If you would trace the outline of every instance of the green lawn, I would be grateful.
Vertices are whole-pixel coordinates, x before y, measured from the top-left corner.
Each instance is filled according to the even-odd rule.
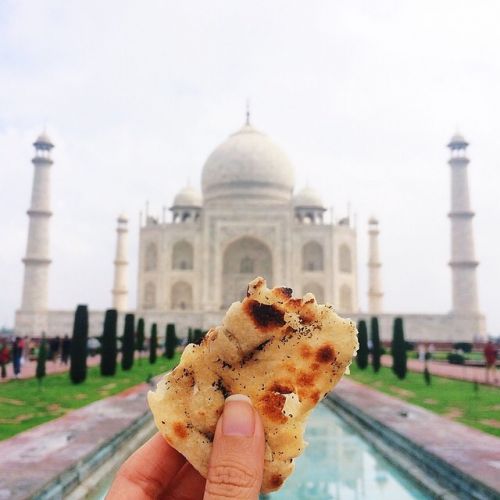
[[[101,377],[99,367],[89,368],[86,381],[81,384],[75,385],[70,382],[68,373],[51,375],[44,378],[41,392],[38,387],[37,379],[15,380],[0,384],[0,440],[8,438],[20,432],[58,417],[73,409],[79,408],[97,400],[110,396],[145,381],[152,376],[160,374],[170,369],[177,364],[179,357],[178,353],[172,361],[159,356],[155,365],[150,365],[146,356],[138,362],[137,358],[132,369],[124,373],[119,366],[115,377]]]
[[[356,381],[361,382],[389,395],[394,396],[480,430],[500,437],[500,389],[480,384],[475,391],[474,383],[432,376],[432,386],[426,386],[422,373],[409,372],[404,380],[399,380],[393,373],[391,369],[382,367],[376,375],[370,366],[364,370],[360,370],[354,362],[351,368],[351,377]]]

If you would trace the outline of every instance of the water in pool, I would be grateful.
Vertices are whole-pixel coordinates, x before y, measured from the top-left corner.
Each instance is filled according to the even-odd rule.
[[[422,492],[369,445],[334,413],[324,405],[319,405],[314,411],[308,422],[306,433],[306,440],[309,444],[302,456],[297,459],[295,471],[278,492],[260,497],[271,500],[292,499],[303,500],[330,499],[343,500],[354,499],[359,500],[364,499],[375,500],[379,499],[390,500],[419,499],[432,498]]]
[[[398,500],[430,498],[372,448],[331,410],[321,403],[315,410],[309,420],[306,432],[306,440],[310,443],[303,455],[297,459],[295,472],[278,492],[268,495],[263,495],[260,499],[279,500],[324,500],[333,499],[338,500],[361,499],[374,500]],[[109,477],[91,498],[103,499],[113,479]]]

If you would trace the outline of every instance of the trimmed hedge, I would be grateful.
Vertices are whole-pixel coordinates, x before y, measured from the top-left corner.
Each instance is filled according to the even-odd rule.
[[[372,352],[372,365],[374,372],[379,372],[381,365],[381,359],[382,351],[380,342],[378,317],[371,317],[371,330]]]
[[[361,319],[358,324],[358,335],[359,349],[357,353],[356,360],[357,366],[361,369],[366,369],[368,365],[368,356],[369,352],[368,347],[368,337],[366,321]]]
[[[70,371],[69,373],[71,381],[76,385],[85,381],[87,373],[87,351],[88,329],[88,309],[86,305],[79,305],[76,310],[75,315],[71,345],[70,362]]]
[[[149,363],[152,364],[156,363],[157,357],[157,348],[158,344],[157,335],[157,327],[156,323],[153,323],[151,327],[151,335],[149,341]]]
[[[164,354],[167,359],[172,359],[175,353],[175,349],[177,345],[177,338],[175,328],[175,324],[169,323],[166,327],[165,348],[165,352]]]
[[[406,378],[407,368],[407,356],[406,343],[404,337],[403,321],[402,318],[395,318],[393,326],[393,338],[391,346],[393,361],[392,370],[400,380]]]
[[[116,309],[110,309],[106,311],[105,316],[103,333],[101,341],[101,349],[100,372],[104,376],[112,376],[116,374],[117,358],[117,320],[118,314]]]
[[[132,368],[134,361],[134,349],[135,345],[134,336],[134,325],[135,321],[134,314],[126,314],[125,319],[124,332],[122,340],[122,351],[121,366],[124,371],[129,370]]]

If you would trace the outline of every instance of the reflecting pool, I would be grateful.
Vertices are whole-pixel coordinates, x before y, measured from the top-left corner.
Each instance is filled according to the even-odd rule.
[[[278,493],[260,496],[262,500],[324,500],[333,499],[340,500],[361,499],[374,500],[382,499],[387,500],[425,499],[433,498],[424,493],[404,475],[368,444],[347,424],[326,406],[321,403],[314,411],[308,422],[306,437],[309,445],[303,455],[297,459],[295,471]],[[98,490],[88,498],[103,499],[112,481],[112,477],[108,477],[99,486]]]
[[[349,426],[327,407],[322,404],[315,409],[308,422],[306,433],[306,440],[309,444],[302,456],[296,459],[296,470],[278,492],[268,495],[262,495],[262,499],[276,500],[287,499],[309,500],[338,499],[347,500],[351,499],[388,500],[421,499],[432,498],[424,493],[368,444]]]

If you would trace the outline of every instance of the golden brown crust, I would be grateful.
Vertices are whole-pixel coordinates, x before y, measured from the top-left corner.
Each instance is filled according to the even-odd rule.
[[[224,318],[222,325],[209,331],[199,346],[191,345],[187,346],[177,367],[159,382],[156,392],[149,392],[148,398],[157,426],[169,443],[185,456],[202,475],[206,476],[215,427],[223,408],[224,400],[230,394],[240,393],[249,396],[262,419],[266,436],[266,452],[262,492],[277,490],[293,470],[293,459],[302,453],[306,445],[303,436],[306,418],[315,405],[329,392],[342,376],[357,348],[356,330],[354,324],[337,316],[331,306],[317,304],[311,293],[302,298],[293,298],[291,289],[283,287],[269,290],[263,278],[257,278],[249,284],[246,298],[231,305]]]

